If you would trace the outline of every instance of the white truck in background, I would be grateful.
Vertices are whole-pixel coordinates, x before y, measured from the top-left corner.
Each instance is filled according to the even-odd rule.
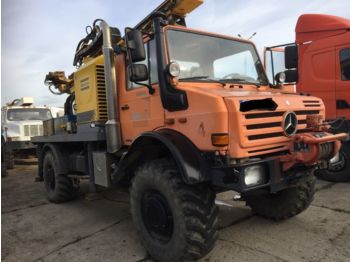
[[[27,155],[35,153],[36,146],[30,142],[32,136],[43,136],[43,121],[55,117],[64,115],[63,108],[44,106],[34,106],[34,99],[31,97],[24,97],[20,99],[16,99],[2,108],[1,122],[2,144],[2,160],[4,162],[6,169],[12,169],[14,165],[14,159],[15,155]]]

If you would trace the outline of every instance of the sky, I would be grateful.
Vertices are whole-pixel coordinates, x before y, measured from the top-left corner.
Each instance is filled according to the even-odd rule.
[[[92,24],[93,20],[97,18],[103,18],[112,26],[117,27],[123,32],[126,26],[133,27],[164,0],[129,0],[125,1],[117,0],[1,0],[1,105],[5,103],[24,96],[33,96],[37,105],[63,106],[66,95],[59,96],[51,94],[43,82],[46,73],[50,71],[62,70],[69,74],[75,70],[72,63],[76,46],[80,39],[85,36],[85,27]],[[350,18],[350,0],[205,0],[204,4],[189,14],[186,20],[188,27],[235,36],[239,34],[247,38],[255,32],[258,33],[251,39],[255,43],[261,56],[264,47],[273,45],[293,42],[295,25],[298,17],[302,14],[309,13],[321,13],[335,15]]]

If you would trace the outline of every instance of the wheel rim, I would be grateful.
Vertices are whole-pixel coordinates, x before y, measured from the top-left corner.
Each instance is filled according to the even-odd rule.
[[[50,190],[54,190],[55,188],[55,175],[53,167],[51,165],[49,166],[48,166],[47,170],[48,186]]]
[[[164,196],[160,193],[156,191],[148,191],[143,195],[142,200],[142,208],[141,206],[142,214],[142,218],[145,226],[152,238],[156,239],[162,243],[166,243],[169,242],[173,233],[174,224],[173,217],[170,207],[167,201]]]
[[[343,170],[346,166],[346,162],[347,160],[344,152],[342,151],[340,151],[339,154],[339,161],[333,164],[330,164],[329,166],[329,170],[333,172],[339,172]]]

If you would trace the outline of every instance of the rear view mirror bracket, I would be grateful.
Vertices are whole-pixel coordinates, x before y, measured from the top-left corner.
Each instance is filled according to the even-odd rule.
[[[147,84],[138,82],[133,82],[138,85],[147,87],[148,89],[149,94],[152,95],[155,93],[155,90],[152,85]]]

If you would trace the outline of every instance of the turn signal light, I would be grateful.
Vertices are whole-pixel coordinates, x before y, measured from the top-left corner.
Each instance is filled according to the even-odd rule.
[[[227,146],[229,143],[229,137],[227,133],[215,133],[217,134],[212,134],[211,138],[212,142],[213,145],[216,146],[220,147]]]

